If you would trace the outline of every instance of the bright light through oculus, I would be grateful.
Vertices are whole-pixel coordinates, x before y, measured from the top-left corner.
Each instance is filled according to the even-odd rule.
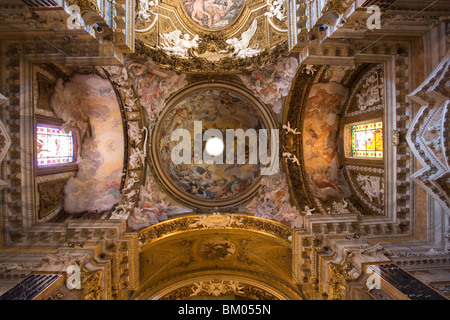
[[[217,137],[213,137],[213,138],[208,139],[205,146],[205,151],[211,156],[217,156],[222,154],[224,150],[224,145],[223,140]]]

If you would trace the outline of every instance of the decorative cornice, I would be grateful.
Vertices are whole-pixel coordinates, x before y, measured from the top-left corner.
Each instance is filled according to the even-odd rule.
[[[273,65],[284,58],[289,55],[287,42],[284,42],[271,49],[262,51],[259,55],[245,59],[228,57],[223,58],[219,61],[209,61],[202,58],[194,57],[187,59],[167,54],[164,50],[153,48],[136,39],[136,48],[134,58],[137,60],[148,60],[153,62],[162,68],[168,69],[180,72],[191,73],[209,73],[213,72],[228,73],[235,73],[250,72],[261,68],[267,65]]]
[[[169,220],[149,227],[139,232],[139,245],[142,251],[146,245],[163,238],[183,232],[196,231],[204,229],[233,230],[246,230],[265,234],[269,236],[276,237],[290,246],[292,234],[292,229],[280,223],[266,219],[247,215],[233,214],[213,214],[211,215],[202,215],[188,216]]]

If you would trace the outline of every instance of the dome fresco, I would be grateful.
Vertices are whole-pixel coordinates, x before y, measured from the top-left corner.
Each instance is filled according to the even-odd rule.
[[[264,129],[265,125],[262,116],[258,113],[257,108],[237,93],[218,88],[204,89],[195,92],[183,99],[170,109],[161,120],[161,127],[159,155],[165,174],[182,192],[194,197],[203,199],[207,201],[228,199],[244,193],[253,185],[260,175],[260,168],[258,164],[248,164],[249,143],[245,145],[246,164],[227,164],[225,160],[227,149],[223,152],[223,164],[214,163],[210,164],[203,160],[200,165],[193,161],[189,164],[184,163],[175,164],[171,157],[173,148],[178,144],[178,140],[172,141],[172,132],[177,129],[185,129],[189,131],[192,138],[191,143],[192,160],[194,160],[194,154],[197,150],[194,146],[194,121],[201,121],[203,134],[207,129],[217,129],[221,131],[225,141],[226,129],[242,129],[245,133],[246,129]],[[202,154],[206,144],[203,140]],[[237,157],[238,152],[234,151],[234,156]],[[237,138],[233,143],[237,145]]]

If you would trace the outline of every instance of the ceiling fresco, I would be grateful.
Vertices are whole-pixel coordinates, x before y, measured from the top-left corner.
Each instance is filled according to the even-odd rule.
[[[259,176],[259,166],[255,164],[236,165],[232,164],[214,164],[187,165],[183,163],[176,166],[171,159],[172,150],[178,142],[171,141],[171,133],[178,128],[183,128],[188,130],[194,138],[194,121],[202,121],[202,131],[210,129],[219,129],[225,137],[225,131],[232,128],[246,130],[252,128],[257,130],[264,128],[263,118],[250,104],[237,94],[219,89],[217,90],[203,90],[195,93],[184,99],[173,108],[162,121],[164,130],[161,135],[161,151],[160,155],[166,171],[176,184],[191,195],[206,199],[221,199],[235,196],[243,192],[256,181]],[[193,152],[196,152],[193,138],[191,143]]]
[[[180,97],[175,96],[171,101],[167,102],[166,109],[162,112],[154,130],[155,134],[152,138],[153,161],[154,169],[168,189],[173,191],[175,198],[179,197],[197,208],[206,206],[219,207],[241,201],[246,196],[255,192],[260,178],[260,165],[258,161],[250,161],[249,154],[256,152],[252,149],[258,146],[250,146],[248,138],[242,140],[234,138],[227,143],[227,130],[241,130],[245,134],[249,129],[257,134],[259,129],[267,129],[273,125],[270,111],[256,104],[256,100],[250,96],[248,92],[225,84],[213,84],[209,83],[188,91]],[[205,150],[207,135],[212,130],[216,130],[224,143],[222,152],[215,158],[213,163],[206,158],[208,154]],[[187,130],[190,140],[186,149],[180,150],[180,139],[172,137],[173,132],[179,129]],[[239,163],[237,159],[240,153],[240,148],[245,159],[245,163]],[[183,157],[183,161],[177,163],[172,159],[174,155]],[[195,159],[200,154],[200,163]],[[233,163],[227,160],[228,156]],[[199,145],[194,141],[200,141]]]
[[[305,107],[305,117],[303,131],[303,148],[306,174],[313,196],[322,201],[330,201],[329,206],[334,201],[338,201],[351,195],[349,188],[337,161],[338,149],[338,130],[337,115],[342,106],[347,94],[347,89],[338,83],[317,84],[312,87]]]
[[[64,208],[67,213],[74,214],[87,212],[94,213],[110,210],[118,203],[121,196],[120,190],[124,161],[123,157],[124,151],[124,140],[119,103],[113,88],[107,79],[103,79],[97,75],[86,75],[76,74],[66,82],[59,78],[55,87],[55,92],[50,99],[50,106],[54,111],[56,115],[65,121],[63,127],[77,130],[81,149],[77,156],[78,170],[76,177],[71,177],[67,182],[64,188]]]
[[[238,73],[244,70],[251,70],[275,63],[287,55],[287,20],[284,2],[280,1],[265,1],[223,0],[205,1],[201,0],[187,1],[156,1],[140,0],[138,4],[135,24],[136,36],[136,55],[154,61],[158,64],[174,70],[186,72],[200,72],[218,71]]]

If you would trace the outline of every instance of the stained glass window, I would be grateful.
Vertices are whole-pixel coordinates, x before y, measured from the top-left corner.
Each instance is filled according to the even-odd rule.
[[[59,127],[46,126],[42,125],[37,125],[37,166],[43,166],[73,163],[74,143],[72,131],[67,133]]]
[[[358,125],[351,126],[352,142],[352,148],[351,153],[352,157],[371,158],[383,158],[383,143],[382,122],[375,122],[371,123],[367,123]]]

